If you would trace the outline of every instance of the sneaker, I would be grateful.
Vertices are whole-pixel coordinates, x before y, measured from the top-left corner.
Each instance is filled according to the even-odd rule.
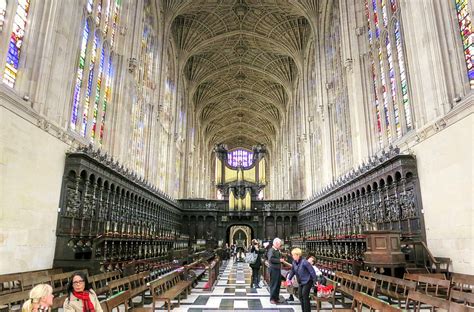
[[[289,295],[291,296],[285,301],[294,301],[294,299],[293,295]]]
[[[275,300],[271,299],[270,302],[272,304],[278,304],[279,302]]]

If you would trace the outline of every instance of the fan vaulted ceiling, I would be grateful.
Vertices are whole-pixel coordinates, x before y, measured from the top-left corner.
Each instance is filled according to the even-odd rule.
[[[180,59],[184,65],[182,71],[187,81],[188,94],[200,123],[201,132],[209,146],[219,143],[226,143],[229,148],[238,147],[249,147],[262,142],[271,148],[280,132],[282,120],[285,116],[296,80],[301,70],[300,64],[311,35],[311,29],[308,21],[297,7],[291,1],[271,0],[195,0],[191,1],[167,0],[164,8],[174,14],[171,32]]]

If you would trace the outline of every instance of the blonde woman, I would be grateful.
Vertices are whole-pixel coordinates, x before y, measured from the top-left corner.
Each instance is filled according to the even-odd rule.
[[[296,276],[299,285],[298,289],[299,297],[301,303],[301,307],[303,312],[310,312],[311,310],[309,294],[311,289],[315,283],[316,279],[316,273],[311,264],[302,256],[302,252],[300,248],[294,248],[291,252],[293,259],[292,268],[287,278],[288,282],[292,280],[293,276]]]
[[[49,311],[51,306],[53,305],[53,301],[54,295],[52,294],[53,290],[51,286],[46,284],[39,284],[32,289],[29,294],[29,299],[24,303],[22,308],[22,312],[44,312]]]

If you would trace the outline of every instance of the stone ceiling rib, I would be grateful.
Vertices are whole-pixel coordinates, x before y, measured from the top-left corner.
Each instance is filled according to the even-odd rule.
[[[243,146],[250,146],[259,142],[273,146],[280,134],[281,121],[284,117],[301,69],[302,56],[312,38],[310,22],[304,17],[304,13],[317,8],[316,0],[304,0],[296,5],[294,0],[197,0],[190,1],[166,0],[166,8],[172,8],[171,12],[175,15],[171,28],[172,36],[178,51],[183,73],[186,80],[187,94],[195,110],[197,121],[202,127],[202,135],[207,143],[225,143],[232,147]]]

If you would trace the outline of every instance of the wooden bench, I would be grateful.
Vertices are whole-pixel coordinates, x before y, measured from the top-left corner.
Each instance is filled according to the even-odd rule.
[[[449,301],[458,303],[474,307],[474,293],[470,292],[460,291],[455,289],[451,289],[450,294]]]
[[[368,293],[369,295],[376,296],[376,290],[377,286],[375,281],[370,281],[366,279],[353,275],[341,272],[336,272],[335,279],[336,284],[335,293],[338,291],[341,293],[341,301],[344,305],[344,299],[345,295],[347,295],[352,298],[353,298],[354,293],[358,291]]]
[[[459,303],[454,302],[450,302],[449,305],[449,312],[474,312],[474,307],[467,306]]]
[[[188,274],[193,280],[193,285],[203,276],[206,271],[206,264],[204,260],[197,260],[190,264],[184,266],[185,270]]]
[[[0,312],[6,312],[21,311],[21,307],[24,302],[29,298],[29,290],[25,290],[27,291],[16,292],[0,296]]]
[[[51,285],[53,289],[53,295],[58,296],[67,292],[67,287],[69,283],[72,273],[70,272],[65,272],[67,273],[63,273],[55,274],[50,277],[51,281]]]
[[[353,275],[342,272],[336,272],[334,281],[327,279],[327,284],[331,283],[335,287],[333,296],[329,297],[319,297],[311,293],[310,298],[316,302],[317,311],[319,311],[321,307],[321,302],[332,302],[332,306],[335,307],[336,295],[338,291],[341,296],[341,302],[344,306],[344,301],[346,296],[353,298],[355,292],[364,292],[374,296],[376,295],[376,282],[372,281]]]
[[[145,300],[145,293],[149,288],[147,284],[146,279],[149,275],[149,272],[145,271],[128,277],[129,281],[130,291],[130,297],[133,298],[140,295],[141,297],[141,303],[144,304]],[[135,303],[132,302],[132,303],[135,308]]]
[[[409,273],[405,273],[402,279],[414,281],[418,282],[419,277],[421,276],[425,276],[433,278],[441,279],[446,280],[446,277],[444,273],[434,273],[422,274],[418,273],[414,274]]]
[[[418,276],[418,281],[417,290],[418,290],[426,294],[433,295],[433,296],[447,299],[449,298],[449,294],[451,283],[449,280],[445,280],[433,277],[422,275]]]
[[[431,296],[427,294],[422,293],[415,290],[410,290],[407,298],[405,308],[410,311],[417,312],[422,309],[421,305],[428,305],[433,308],[438,308],[450,311],[449,310],[450,303],[448,300],[441,298]],[[413,310],[410,310],[411,303],[413,303]],[[425,309],[425,306],[422,308]]]
[[[474,275],[463,274],[457,273],[453,273],[451,277],[452,287],[452,289],[455,289],[463,292],[467,292],[474,293]]]
[[[401,303],[406,301],[407,296],[410,289],[416,289],[417,283],[413,281],[406,280],[394,277],[383,275],[365,271],[360,271],[359,276],[366,279],[376,281],[378,289],[377,290],[378,294],[387,295],[388,303],[391,304],[393,299],[398,303],[399,308],[401,308]]]
[[[121,278],[121,275],[120,271],[113,271],[90,276],[88,279],[90,284],[95,291],[98,296],[100,296],[109,292],[109,290],[108,283],[114,280],[117,280]]]
[[[3,295],[11,293],[16,292],[22,291],[22,274],[20,273],[12,273],[14,274],[10,274],[0,275],[0,295]]]
[[[108,297],[111,297],[117,294],[125,291],[130,290],[130,285],[128,277],[123,277],[123,278],[116,280],[110,281],[108,284],[109,293],[108,291]]]
[[[344,312],[364,311],[364,307],[369,308],[369,311],[397,312],[401,312],[402,310],[376,298],[360,292],[355,292],[354,295],[351,307],[350,309],[334,309],[331,311]]]
[[[114,308],[118,312],[123,310],[118,307],[123,306],[124,306],[125,311],[129,311],[129,307],[128,303],[131,299],[129,291],[126,291],[119,293],[116,295],[112,296],[106,300],[102,302],[101,301],[101,306],[104,312],[113,312]]]
[[[136,308],[132,311],[137,312],[154,312],[155,310],[156,302],[164,301],[167,308],[168,312],[170,312],[171,308],[171,300],[178,299],[178,308],[180,305],[180,298],[183,293],[186,297],[190,291],[190,287],[193,281],[187,281],[181,280],[180,273],[176,271],[163,277],[149,283],[149,287],[153,302],[151,308]]]

